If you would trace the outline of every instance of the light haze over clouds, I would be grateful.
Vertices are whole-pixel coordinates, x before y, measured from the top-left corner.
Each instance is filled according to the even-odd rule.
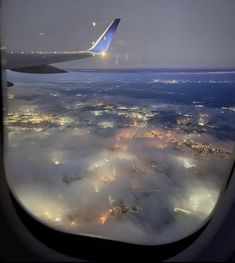
[[[30,51],[34,50],[49,51],[81,50],[89,48],[111,21],[115,18],[121,18],[121,22],[111,45],[108,56],[104,58],[93,58],[85,60],[64,63],[59,66],[66,68],[102,68],[149,67],[235,67],[235,54],[234,50],[235,44],[235,18],[234,14],[235,8],[235,1],[231,0],[137,0],[121,0],[117,1],[111,0],[65,0],[43,0],[39,1],[35,0],[2,0],[4,35],[4,44],[8,49]]]
[[[149,245],[161,244],[178,240],[191,234],[205,223],[216,204],[232,164],[232,152],[235,130],[235,89],[235,74],[222,73],[184,74],[140,70],[127,72],[106,71],[102,73],[96,71],[79,73],[75,70],[65,74],[48,74],[43,78],[39,75],[9,72],[10,78],[16,85],[8,89],[8,116],[5,120],[6,128],[8,132],[7,150],[5,158],[6,175],[11,190],[26,210],[37,219],[55,229],[69,233],[91,235],[127,242]]]

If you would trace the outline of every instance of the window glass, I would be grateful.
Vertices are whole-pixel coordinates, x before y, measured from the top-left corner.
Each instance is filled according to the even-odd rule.
[[[235,127],[235,86],[234,21],[235,2],[210,1],[210,9],[204,1],[130,1],[37,1],[23,1],[3,1],[3,34],[5,54],[5,67],[8,82],[5,115],[5,163],[6,175],[10,188],[22,206],[39,221],[61,231],[140,244],[154,245],[176,241],[191,234],[204,224],[214,209],[229,173],[231,166]],[[59,74],[35,74],[29,71],[52,70],[44,67],[45,58],[54,52],[56,62],[62,62],[58,58],[58,51],[65,57],[64,62],[75,51],[85,51],[93,45],[114,18],[121,18],[108,51],[88,58],[51,65],[68,72]],[[44,66],[31,69],[36,65]]]

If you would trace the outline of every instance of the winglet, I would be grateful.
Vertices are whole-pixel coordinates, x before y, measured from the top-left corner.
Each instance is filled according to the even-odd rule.
[[[120,19],[114,19],[108,27],[100,37],[95,43],[89,50],[90,51],[96,53],[102,53],[107,51],[109,47],[112,40],[114,34],[120,21]]]

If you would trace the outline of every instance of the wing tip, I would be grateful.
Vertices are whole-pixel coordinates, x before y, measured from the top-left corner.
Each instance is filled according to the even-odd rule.
[[[121,20],[121,18],[118,18],[114,19],[103,33],[95,43],[89,50],[90,51],[94,53],[102,53],[107,51],[110,45],[113,38],[115,32]]]

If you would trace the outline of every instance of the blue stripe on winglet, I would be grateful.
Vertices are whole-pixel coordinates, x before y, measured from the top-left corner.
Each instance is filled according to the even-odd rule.
[[[106,52],[108,49],[112,40],[114,34],[120,21],[120,19],[114,19],[107,29],[104,32],[96,42],[89,50],[90,51],[96,53]]]

